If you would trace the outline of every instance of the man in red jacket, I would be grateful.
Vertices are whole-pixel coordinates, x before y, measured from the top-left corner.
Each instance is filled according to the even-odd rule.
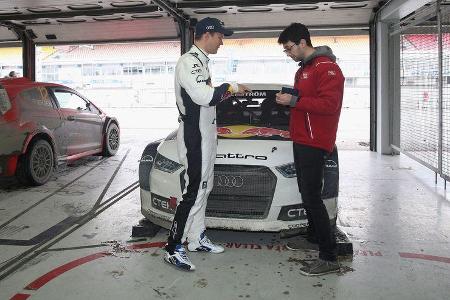
[[[290,134],[293,141],[293,150],[298,184],[308,219],[308,232],[306,240],[298,240],[291,244],[291,249],[310,249],[319,246],[319,259],[300,269],[301,273],[308,276],[313,276],[336,272],[341,269],[337,260],[336,245],[334,229],[330,224],[329,216],[321,196],[324,175],[323,170],[326,156],[333,151],[342,104],[344,83],[345,79],[330,48],[326,46],[314,48],[311,43],[310,34],[306,26],[299,23],[292,23],[279,36],[278,43],[283,45],[284,52],[295,61],[299,63],[300,67],[295,76],[294,91],[277,93],[276,100],[278,104],[291,106],[290,123]]]

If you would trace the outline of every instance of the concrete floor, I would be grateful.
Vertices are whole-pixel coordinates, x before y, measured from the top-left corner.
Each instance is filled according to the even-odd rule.
[[[286,239],[279,239],[278,234],[217,231],[209,231],[210,238],[225,245],[227,252],[217,255],[195,253],[189,255],[198,268],[195,272],[189,273],[176,270],[162,262],[162,247],[168,232],[162,229],[155,238],[131,239],[131,227],[141,219],[138,189],[135,183],[138,179],[138,160],[146,142],[165,132],[146,132],[146,138],[128,135],[123,138],[120,152],[117,156],[104,160],[98,157],[83,159],[75,165],[63,168],[52,181],[41,187],[29,188],[7,185],[0,187],[0,299],[198,299],[450,299],[450,202],[441,180],[435,186],[433,173],[404,156],[383,156],[366,151],[340,151],[340,164],[341,172],[338,225],[349,235],[354,247],[354,258],[342,261],[342,273],[312,278],[301,276],[298,270],[302,263],[316,256],[315,252],[292,252],[285,249]]]

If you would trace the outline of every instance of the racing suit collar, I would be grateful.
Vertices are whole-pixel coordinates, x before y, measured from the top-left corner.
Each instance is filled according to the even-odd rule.
[[[192,53],[196,53],[201,60],[207,63],[209,62],[209,58],[205,51],[201,49],[201,48],[194,44],[191,48],[190,51]]]

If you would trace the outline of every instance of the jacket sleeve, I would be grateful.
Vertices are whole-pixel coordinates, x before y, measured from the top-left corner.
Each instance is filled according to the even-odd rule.
[[[176,73],[180,84],[195,103],[202,106],[215,106],[221,101],[230,97],[232,93],[231,84],[225,83],[215,88],[209,85],[210,81],[210,78],[204,78],[202,70],[202,65],[199,60],[194,57],[186,56],[181,62]]]
[[[317,97],[305,96],[300,95],[300,97],[295,106],[295,109],[322,115],[333,115],[341,109],[342,103],[344,83],[344,78],[340,69],[336,63],[322,63],[317,66],[317,70],[315,75],[315,79],[317,82]]]

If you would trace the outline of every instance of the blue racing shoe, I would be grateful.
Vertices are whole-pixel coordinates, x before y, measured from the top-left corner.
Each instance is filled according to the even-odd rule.
[[[195,265],[193,264],[192,263],[187,255],[183,245],[179,244],[175,247],[173,254],[168,253],[167,250],[164,257],[164,261],[175,266],[176,267],[182,269],[182,270],[191,271],[195,270]]]
[[[200,236],[200,239],[197,241],[188,243],[188,250],[192,252],[196,252],[197,251],[213,253],[215,254],[224,252],[224,248],[222,246],[215,244],[209,240],[204,231]]]

